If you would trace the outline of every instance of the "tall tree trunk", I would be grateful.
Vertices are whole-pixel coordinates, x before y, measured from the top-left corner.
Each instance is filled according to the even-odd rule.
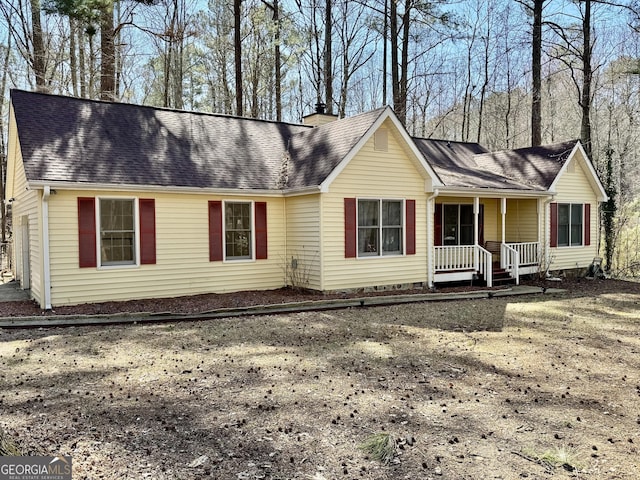
[[[325,28],[324,63],[325,93],[326,112],[329,114],[333,114],[333,79],[332,56],[332,0],[326,0],[325,5]]]
[[[117,28],[114,40],[114,66],[115,70],[114,89],[115,98],[121,98],[121,80],[123,64],[122,45],[123,45],[121,32],[121,28]],[[114,0],[116,9],[116,24],[119,26],[122,18],[121,4],[121,0]]]
[[[617,211],[617,190],[614,176],[613,157],[614,152],[611,143],[610,137],[605,154],[607,162],[606,165],[606,176],[604,180],[606,193],[609,200],[602,205],[603,217],[603,223],[605,246],[605,267],[606,271],[611,271],[615,248],[615,218]],[[611,119],[609,127],[611,131]]]
[[[400,71],[399,100],[399,117],[402,123],[406,125],[407,117],[408,87],[409,63],[408,59],[410,34],[412,0],[405,0],[405,10],[402,18],[403,20],[403,27],[402,46]]]
[[[4,132],[5,132],[3,102],[0,100],[0,190],[0,239],[2,243],[6,243],[6,216],[7,212],[5,204],[5,192],[7,156]],[[5,94],[11,49],[11,33],[7,31],[7,42],[3,65],[2,76],[0,83],[0,98],[5,98]]]
[[[275,73],[275,93],[276,115],[276,121],[282,121],[282,77],[281,56],[280,47],[281,27],[279,11],[279,0],[273,0],[273,18],[275,25],[275,40],[274,51]]]
[[[69,42],[69,50],[70,72],[72,88],[72,93],[74,97],[78,97],[78,70],[77,59],[78,57],[77,52],[76,39],[78,34],[78,30],[76,20],[69,16],[69,27],[70,31]]]
[[[32,23],[32,33],[33,51],[32,66],[35,77],[37,91],[46,91],[46,77],[45,54],[41,21],[41,9],[40,0],[30,0]]]
[[[276,117],[276,121],[282,121],[282,71],[280,46],[281,36],[281,28],[279,4],[279,0],[273,0],[272,4],[264,0],[262,0],[263,4],[272,11],[273,19],[275,28],[274,35],[274,60],[275,82],[275,95]]]
[[[390,17],[391,67],[392,99],[395,112],[399,115],[400,113],[400,104],[399,85],[400,81],[399,74],[398,49],[398,39],[399,35],[398,26],[397,0],[390,0],[390,9],[389,13]]]
[[[78,41],[78,62],[79,72],[78,70],[79,77],[80,97],[87,98],[87,78],[86,69],[85,48],[85,44],[83,35],[81,34],[81,30],[77,28],[76,24],[76,30]]]
[[[234,24],[234,49],[235,71],[236,104],[236,115],[241,116],[243,115],[243,85],[242,62],[241,28],[241,6],[242,0],[233,0]]]
[[[170,38],[165,44],[164,48],[165,52],[163,60],[163,107],[170,107],[170,89],[171,67],[172,52],[173,46]]]
[[[592,144],[590,115],[591,105],[591,96],[592,76],[593,74],[591,62],[592,56],[591,31],[591,0],[584,0],[585,8],[582,28],[583,32],[583,48],[582,52],[583,78],[580,104],[582,112],[581,127],[581,140],[588,156],[592,161]]]
[[[478,122],[476,142],[481,144],[481,139],[486,92],[489,84],[489,61],[491,30],[491,17],[490,9],[487,9],[487,15],[485,36],[482,40],[484,43],[484,70],[483,68],[484,77],[480,92],[480,96],[478,112]]]
[[[114,32],[113,5],[112,1],[108,1],[101,10],[100,15],[101,49],[100,88],[100,98],[103,100],[115,100],[115,53]]]
[[[541,83],[541,65],[542,43],[542,16],[544,0],[533,0],[533,18],[532,51],[532,99],[531,122],[531,146],[539,146],[542,142],[541,111],[542,88]]]
[[[383,33],[383,39],[382,72],[383,80],[382,91],[382,105],[387,105],[387,78],[388,44],[389,14],[389,9],[388,4],[389,0],[384,0]]]

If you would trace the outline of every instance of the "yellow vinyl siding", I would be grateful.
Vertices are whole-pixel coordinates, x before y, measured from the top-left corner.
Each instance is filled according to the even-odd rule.
[[[531,242],[538,241],[538,224],[537,199],[507,199],[506,229],[505,227],[506,240],[508,243]]]
[[[41,224],[41,192],[29,189],[26,177],[16,126],[13,109],[11,106],[8,139],[7,186],[5,191],[7,198],[13,198],[12,207],[13,229],[12,241],[14,242],[13,255],[14,274],[22,287],[26,288],[23,272],[28,268],[30,295],[38,304],[43,304],[42,284],[43,267],[42,263],[41,246],[42,231]],[[29,265],[23,265],[22,250],[28,248],[29,256]],[[29,245],[22,245],[22,236],[23,228],[27,228]]]
[[[285,256],[284,200],[280,198],[259,199],[251,197],[217,197],[202,195],[109,192],[107,196],[155,198],[156,218],[156,264],[149,265],[102,268],[78,268],[78,238],[77,197],[95,196],[94,192],[78,191],[59,191],[50,197],[50,233],[52,304],[59,305],[145,298],[164,297],[278,288],[284,285],[283,260]],[[268,260],[209,262],[208,200],[267,201]]]
[[[380,286],[403,285],[420,282],[427,282],[426,213],[426,198],[424,177],[399,142],[394,128],[389,123],[383,126],[388,129],[388,151],[375,151],[373,135],[329,187],[329,193],[322,195],[323,229],[323,255],[324,275],[322,289],[328,291],[349,288]],[[411,199],[416,200],[416,254],[384,257],[345,258],[344,230],[345,226],[344,209],[344,198]],[[404,230],[406,236],[406,224]]]
[[[597,198],[582,164],[583,160],[576,155],[571,161],[574,165],[566,170],[558,181],[556,189],[557,195],[553,201],[557,203],[571,203],[582,204],[589,203],[591,207],[590,221],[591,245],[587,246],[559,247],[551,249],[551,270],[579,268],[587,267],[597,255],[598,229],[598,205]]]
[[[288,268],[287,284],[291,286],[321,290],[322,279],[321,270],[321,241],[320,194],[286,197],[286,243],[287,255],[282,259],[284,267]],[[294,269],[292,262],[295,258],[297,265]]]
[[[500,203],[500,199],[491,198],[486,199],[480,199],[479,202],[484,205],[484,241],[501,241],[501,224]]]

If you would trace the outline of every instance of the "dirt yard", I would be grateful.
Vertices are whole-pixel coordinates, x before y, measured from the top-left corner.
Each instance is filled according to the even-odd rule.
[[[229,319],[191,323],[25,330],[0,330],[0,429],[26,453],[72,455],[75,479],[460,479],[638,479],[640,470],[640,284],[608,281],[587,283],[563,294],[472,300]]]

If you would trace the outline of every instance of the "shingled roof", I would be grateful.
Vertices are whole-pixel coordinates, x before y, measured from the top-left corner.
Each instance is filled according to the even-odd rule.
[[[303,126],[220,115],[205,114],[148,107],[13,90],[11,94],[26,174],[29,181],[205,188],[254,189],[277,189],[281,163],[288,141],[294,135],[312,128]]]
[[[414,138],[414,142],[446,186],[451,187],[490,189],[503,189],[529,191],[547,191],[554,181],[576,144],[576,140],[551,145],[493,152],[489,151],[477,143],[472,143]]]
[[[385,112],[387,107],[315,127],[221,115],[190,112],[13,90],[11,96],[26,176],[31,182],[200,188],[207,189],[264,190],[297,189],[321,185],[350,153]],[[546,191],[551,186],[577,141],[545,146],[490,153],[480,144],[413,138],[416,147],[446,187]]]
[[[320,185],[345,157],[347,156],[385,110],[385,108],[381,108],[372,111],[326,124],[321,127],[303,131],[292,136],[289,148],[291,159],[289,171],[288,187],[295,188],[310,185]]]

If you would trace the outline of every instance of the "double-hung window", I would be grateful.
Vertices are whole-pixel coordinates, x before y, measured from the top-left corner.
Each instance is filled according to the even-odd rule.
[[[229,260],[244,259],[248,259],[252,258],[252,226],[251,203],[247,202],[225,202],[225,258]]]
[[[402,255],[403,242],[403,200],[358,199],[358,256]]]
[[[123,198],[77,197],[78,213],[78,244],[80,268],[149,265],[156,263],[156,235],[155,198]]]
[[[267,202],[230,201],[214,200],[208,202],[209,218],[209,261],[261,260],[268,258],[267,224]]]
[[[557,232],[557,246],[581,246],[583,243],[583,212],[584,208],[583,204],[557,204],[558,213]]]
[[[134,199],[118,199],[102,198],[99,203],[100,253],[100,262],[101,266],[120,265],[133,265],[137,264],[136,253],[136,216]]]

